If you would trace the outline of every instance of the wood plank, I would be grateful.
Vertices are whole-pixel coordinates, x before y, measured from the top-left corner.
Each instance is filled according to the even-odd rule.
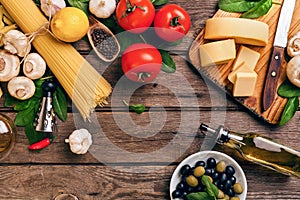
[[[105,200],[118,199],[130,200],[135,199],[169,199],[169,183],[171,175],[175,168],[175,166],[156,167],[152,165],[151,170],[155,169],[157,171],[146,173],[139,173],[139,170],[144,170],[149,167],[145,166],[130,169],[131,167],[122,166],[118,168],[112,168],[107,166],[89,165],[77,165],[73,166],[55,165],[31,165],[19,166],[10,165],[6,166],[0,166],[1,183],[0,194],[0,199],[13,200],[34,199],[32,200],[51,199],[61,193],[76,195],[79,199],[90,200],[101,199]],[[300,191],[299,192],[300,182],[296,179],[287,177],[264,170],[260,171],[259,176],[257,176],[257,172],[253,170],[256,166],[251,165],[243,166],[245,171],[248,183],[248,191],[247,199],[299,199]],[[125,167],[130,170],[124,172]]]
[[[66,164],[70,163],[74,164],[87,163],[139,163],[169,163],[178,162],[187,156],[200,150],[201,146],[205,138],[197,129],[200,123],[205,123],[216,129],[222,123],[226,127],[241,132],[257,132],[265,135],[295,149],[299,149],[298,140],[300,130],[298,120],[300,116],[300,112],[297,112],[295,118],[284,127],[268,126],[261,122],[253,119],[247,112],[240,111],[212,110],[213,111],[197,110],[168,111],[166,118],[163,118],[164,114],[157,111],[152,111],[152,119],[148,112],[139,115],[134,113],[128,113],[124,111],[111,112],[97,112],[97,118],[90,123],[79,122],[76,118],[76,126],[74,120],[76,115],[69,114],[67,122],[58,121],[58,131],[56,134],[56,138],[52,144],[41,152],[30,152],[27,148],[28,142],[23,129],[19,126],[16,144],[10,155],[0,163],[5,164],[13,163],[16,164],[41,163],[57,163]],[[69,146],[63,142],[72,131],[84,127],[92,131],[94,142],[90,152],[85,155],[75,155],[69,151]],[[155,153],[160,150],[163,150],[157,158]],[[9,117],[14,118],[15,113],[8,113]],[[137,159],[140,155],[144,155],[145,159]],[[97,122],[101,129],[95,129]],[[151,128],[151,122],[155,127]],[[132,125],[129,124],[132,119]],[[116,120],[119,116],[121,119]],[[160,120],[152,120],[156,118]],[[127,155],[122,157],[119,155]],[[155,132],[148,132],[152,130]],[[164,147],[171,146],[168,148]]]
[[[259,60],[255,70],[258,74],[258,80],[257,80],[255,93],[253,96],[246,98],[236,98],[238,102],[245,106],[249,111],[266,119],[269,123],[276,124],[278,123],[282,112],[287,101],[286,99],[276,95],[275,100],[270,108],[266,111],[262,111],[262,102],[261,100],[265,77],[270,55],[270,51],[272,47],[280,9],[282,6],[274,4],[268,14],[257,19],[259,21],[263,21],[269,25],[269,42],[267,46],[263,48],[256,47],[252,48],[261,53],[261,57]],[[230,95],[232,95],[232,84],[226,79],[231,69],[232,62],[214,67],[204,68],[200,68],[200,61],[198,49],[199,45],[205,43],[204,36],[204,30],[202,30],[191,47],[189,55],[192,63],[196,68],[210,79],[217,85],[226,91]],[[291,24],[291,28],[289,32],[289,37],[293,36],[297,32],[300,30],[299,22],[300,22],[299,14],[300,12],[300,2],[297,0],[292,23]],[[218,10],[214,17],[239,17],[239,14],[235,13],[229,13],[219,10]],[[280,77],[278,83],[279,86],[286,78],[285,69],[287,61],[286,63],[285,59],[282,64]]]

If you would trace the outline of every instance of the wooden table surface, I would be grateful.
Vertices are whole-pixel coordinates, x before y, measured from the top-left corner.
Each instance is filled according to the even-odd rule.
[[[177,46],[170,49],[178,71],[172,75],[161,72],[155,83],[142,85],[130,84],[120,84],[122,75],[119,59],[106,68],[103,75],[112,85],[115,89],[109,100],[109,104],[101,108],[97,108],[91,123],[85,123],[73,112],[70,104],[67,122],[58,121],[58,130],[56,138],[52,144],[41,152],[31,152],[27,150],[28,142],[23,128],[18,127],[17,140],[11,154],[0,162],[0,199],[48,200],[61,193],[74,194],[81,200],[150,199],[169,199],[169,184],[172,173],[178,164],[186,157],[200,150],[204,137],[197,129],[202,122],[214,127],[224,125],[229,128],[242,132],[259,132],[271,137],[292,148],[299,149],[299,122],[300,112],[298,111],[293,119],[284,127],[271,126],[253,116],[249,112],[229,98],[221,91],[197,74],[188,63],[186,58],[190,42],[203,28],[206,20],[216,12],[217,6],[217,0],[195,0],[191,1],[177,0],[170,0],[170,3],[175,3],[183,7],[189,12],[192,22],[188,40]],[[285,176],[252,163],[234,157],[245,171],[248,183],[248,190],[247,199],[300,199],[300,179]],[[73,130],[83,127],[90,127],[93,131],[94,144],[86,155],[76,155],[71,153],[68,145],[63,142]],[[140,115],[128,111],[120,101],[125,98],[130,99],[130,103],[144,103],[147,107],[147,111]],[[73,45],[85,56],[89,54],[91,49],[88,43],[83,40]],[[0,111],[13,119],[17,113],[11,108],[3,107],[4,98],[1,98],[1,104]],[[91,59],[97,64],[99,61],[95,55],[90,55]]]

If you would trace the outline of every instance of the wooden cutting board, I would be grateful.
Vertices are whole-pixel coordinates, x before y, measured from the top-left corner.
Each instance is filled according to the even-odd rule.
[[[231,70],[233,61],[226,64],[204,68],[200,66],[199,50],[198,49],[199,45],[209,42],[204,39],[204,34],[205,28],[201,31],[192,44],[189,50],[189,56],[191,64],[203,75],[209,79],[220,88],[225,90],[227,94],[235,99],[235,100],[257,116],[270,124],[278,124],[280,119],[281,114],[287,102],[287,99],[281,97],[276,94],[274,102],[269,109],[263,112],[262,109],[262,95],[265,78],[271,52],[276,29],[281,7],[281,4],[273,4],[272,8],[266,15],[254,20],[262,21],[269,25],[269,42],[267,46],[263,47],[247,46],[248,47],[259,52],[261,56],[255,69],[258,75],[255,93],[252,97],[234,98],[232,95],[232,84],[228,81],[227,77]],[[296,6],[294,12],[290,30],[289,33],[289,38],[291,37],[300,30],[300,1],[296,0]],[[241,15],[237,13],[230,13],[218,10],[213,17],[238,17]],[[286,68],[287,61],[283,59],[278,85],[279,86],[286,78],[285,68]],[[237,44],[237,51],[239,47]],[[284,2],[282,0],[278,2]]]

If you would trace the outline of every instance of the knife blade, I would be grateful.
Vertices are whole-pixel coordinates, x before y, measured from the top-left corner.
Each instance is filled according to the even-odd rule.
[[[276,92],[279,75],[282,60],[285,48],[287,44],[288,36],[289,31],[292,18],[296,0],[284,0],[281,10],[275,34],[273,45],[273,49],[271,55],[267,72],[265,79],[263,94],[263,111],[267,110],[271,105],[274,100]]]

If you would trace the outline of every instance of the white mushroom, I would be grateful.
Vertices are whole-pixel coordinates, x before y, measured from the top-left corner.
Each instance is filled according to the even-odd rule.
[[[26,56],[26,57],[23,64],[23,71],[24,75],[33,80],[40,78],[43,76],[46,70],[46,63],[39,53],[31,53]]]
[[[300,87],[300,56],[295,56],[289,61],[286,68],[286,72],[287,76],[291,83],[293,83],[295,86]]]
[[[41,10],[43,11],[46,16],[54,16],[56,12],[65,7],[66,7],[66,4],[64,0],[41,0],[40,2],[41,6]]]
[[[35,91],[35,87],[34,82],[30,79],[24,76],[19,76],[15,77],[9,81],[7,86],[9,94],[13,97],[14,97],[20,100],[24,100],[28,99],[34,95]]]
[[[6,82],[15,77],[19,74],[20,68],[20,60],[18,56],[8,53],[4,51],[0,51],[0,82]]]
[[[10,30],[5,34],[3,39],[4,47],[6,50],[13,54],[17,54],[18,56],[23,57],[28,54],[31,49],[31,45],[28,38],[25,34],[18,30]]]
[[[292,57],[299,55],[300,55],[300,32],[297,33],[288,41],[287,50],[288,55]]]
[[[115,11],[116,7],[116,1],[114,0],[90,0],[89,4],[89,8],[90,12],[96,16],[96,17],[101,18],[106,18],[110,17],[113,12]]]

